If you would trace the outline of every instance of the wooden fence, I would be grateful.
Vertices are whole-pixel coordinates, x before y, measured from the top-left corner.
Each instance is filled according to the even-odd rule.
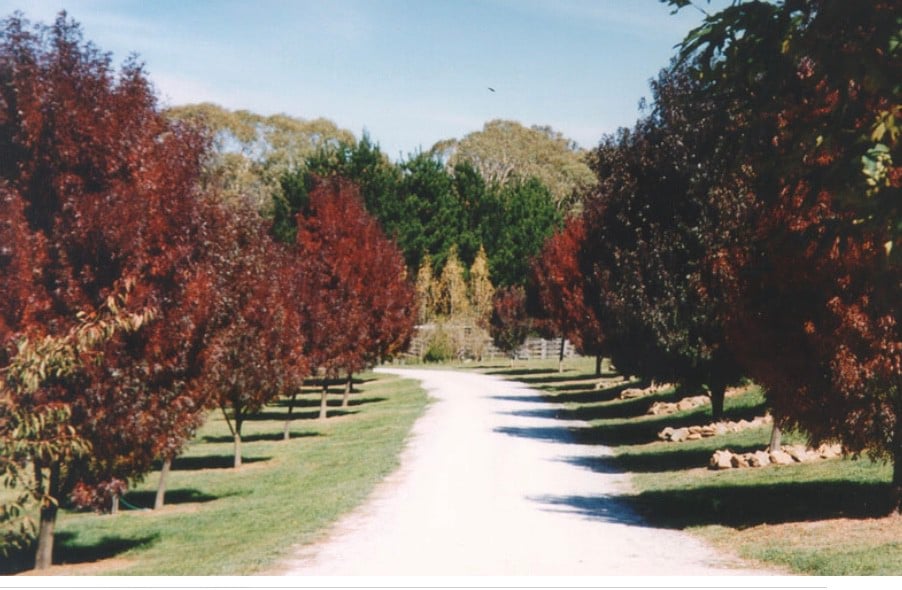
[[[430,342],[439,330],[445,333],[457,359],[480,359],[489,360],[510,357],[507,353],[501,351],[494,345],[488,333],[483,329],[468,323],[453,324],[447,323],[442,325],[426,324],[417,326],[406,355],[412,359],[423,360]],[[516,358],[521,360],[542,359],[555,359],[559,357],[561,343],[560,339],[548,339],[530,336],[516,352]],[[571,358],[578,355],[569,340],[564,340],[564,358]]]

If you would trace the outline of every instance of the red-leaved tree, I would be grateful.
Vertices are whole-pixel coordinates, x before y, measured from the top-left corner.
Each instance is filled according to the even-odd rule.
[[[531,286],[536,292],[543,316],[563,338],[567,338],[574,344],[579,354],[596,356],[596,374],[600,374],[601,358],[603,351],[604,337],[600,323],[592,307],[586,304],[586,290],[589,286],[579,265],[579,254],[585,239],[585,226],[581,217],[573,217],[566,223],[565,228],[547,240],[540,255],[533,260],[531,270]]]
[[[523,344],[532,328],[532,320],[527,314],[526,295],[524,288],[520,286],[513,286],[497,290],[493,298],[493,309],[489,324],[489,330],[494,343],[498,348],[511,355],[511,364],[513,365],[517,349]]]
[[[894,461],[892,506],[902,509],[902,330],[898,321],[902,296],[902,225],[899,220],[902,185],[900,126],[898,21],[901,7],[895,2],[850,3],[833,0],[803,0],[780,3],[745,3],[713,15],[684,42],[682,57],[700,70],[701,91],[731,108],[722,110],[723,126],[730,134],[738,165],[754,170],[754,189],[760,212],[754,220],[755,239],[744,248],[735,248],[723,258],[723,275],[737,284],[731,340],[750,376],[765,385],[776,419],[804,429],[814,442],[839,439],[850,453],[865,452]]]
[[[234,438],[234,467],[242,465],[241,443],[242,427],[248,417],[257,412],[268,402],[287,391],[299,390],[309,369],[303,353],[304,342],[292,285],[290,259],[285,245],[275,242],[268,233],[268,226],[249,205],[208,204],[205,217],[209,231],[202,268],[203,276],[207,283],[206,316],[204,320],[204,339],[196,386],[204,391],[211,404],[220,408]]]
[[[344,373],[350,382],[351,376],[376,360],[389,357],[405,347],[413,328],[415,317],[413,289],[407,278],[402,258],[396,246],[386,238],[378,224],[366,211],[354,185],[336,176],[317,181],[297,219],[297,266],[298,302],[306,339],[304,350],[312,369],[318,370],[323,379],[320,418],[327,417],[326,399],[329,381]]]
[[[155,309],[157,320],[137,331],[111,338],[102,349],[104,363],[86,367],[77,387],[41,388],[34,393],[34,404],[64,404],[69,408],[70,424],[91,449],[91,454],[59,465],[33,466],[51,481],[49,497],[64,501],[79,482],[81,490],[110,490],[147,472],[157,457],[180,447],[200,421],[204,404],[189,383],[200,341],[192,316],[202,301],[192,301],[187,285],[191,284],[198,232],[195,191],[205,142],[191,130],[168,123],[158,112],[154,93],[140,65],[129,60],[118,73],[111,68],[109,56],[82,40],[80,29],[62,14],[52,26],[32,26],[17,15],[3,21],[0,42],[0,230],[0,280],[5,292],[0,308],[0,362],[7,363],[13,338],[66,334],[81,313],[97,310],[110,295],[133,283],[126,312]],[[52,534],[44,536],[37,567],[48,567]],[[42,522],[51,532],[56,512],[52,501]]]

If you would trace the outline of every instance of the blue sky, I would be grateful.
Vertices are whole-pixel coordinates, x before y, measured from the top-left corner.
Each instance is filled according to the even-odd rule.
[[[674,46],[703,16],[691,7],[671,16],[669,7],[654,0],[317,0],[173,0],[0,0],[0,16],[21,9],[29,20],[50,22],[61,8],[82,25],[86,38],[112,54],[117,64],[133,51],[141,57],[164,105],[206,101],[265,114],[281,112],[303,118],[326,117],[359,136],[365,130],[395,159],[443,139],[463,136],[495,118],[514,119],[526,125],[549,125],[586,147],[595,146],[603,135],[636,121],[640,97],[649,96],[648,83],[675,53]]]

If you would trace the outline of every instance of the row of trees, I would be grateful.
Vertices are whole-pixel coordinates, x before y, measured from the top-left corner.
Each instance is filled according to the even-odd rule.
[[[276,235],[289,242],[294,236],[294,216],[304,205],[306,192],[316,177],[341,176],[358,184],[367,209],[401,248],[409,268],[415,273],[428,255],[437,275],[453,247],[468,268],[474,262],[481,247],[486,251],[492,276],[499,285],[524,284],[528,273],[526,261],[538,251],[542,243],[560,224],[562,215],[581,206],[580,197],[596,182],[583,150],[550,128],[526,127],[512,121],[490,121],[485,127],[462,138],[442,141],[426,152],[417,153],[395,164],[365,135],[357,142],[351,133],[322,118],[310,121],[280,115],[267,117],[244,111],[230,111],[210,103],[169,108],[166,117],[202,128],[213,147],[203,165],[203,184],[214,189],[227,200],[250,198],[266,216],[274,215]]]
[[[162,459],[165,472],[212,408],[221,408],[235,436],[235,466],[241,465],[241,427],[247,416],[278,395],[295,395],[307,376],[349,374],[405,348],[415,319],[413,284],[408,280],[402,254],[367,212],[356,188],[336,178],[309,178],[304,205],[291,220],[296,228],[290,241],[275,240],[271,221],[261,218],[253,195],[222,194],[220,185],[204,180],[211,147],[207,131],[162,115],[141,65],[130,60],[116,73],[108,56],[83,40],[78,26],[61,14],[52,26],[32,26],[19,15],[4,20],[0,48],[0,333],[0,472],[6,485],[25,491],[0,510],[0,524],[19,527],[3,537],[4,550],[30,532],[27,503],[40,504],[36,567],[50,566],[54,524],[60,502],[109,507],[118,494]]]
[[[715,417],[722,413],[724,388],[746,375],[764,386],[777,426],[800,428],[814,442],[840,440],[848,452],[892,460],[895,507],[902,492],[902,339],[899,328],[901,228],[899,210],[902,170],[900,166],[899,5],[888,1],[857,4],[831,0],[799,0],[774,3],[739,2],[712,16],[686,38],[675,61],[653,84],[654,105],[634,127],[605,138],[591,156],[599,187],[586,201],[584,214],[546,245],[543,257],[535,264],[536,291],[548,318],[587,350],[600,345],[624,373],[708,388]]]
[[[464,162],[451,169],[434,154],[420,153],[399,164],[392,163],[365,137],[355,144],[341,144],[337,148],[321,150],[297,168],[282,177],[282,191],[274,203],[274,222],[277,233],[284,239],[291,239],[294,214],[303,207],[312,179],[325,176],[341,176],[358,184],[367,209],[398,244],[410,269],[419,269],[428,255],[436,275],[440,272],[453,247],[464,265],[472,266],[480,249],[484,247],[493,281],[499,285],[524,284],[528,270],[528,261],[561,223],[562,216],[549,189],[536,178],[514,176],[504,183],[487,183],[471,164]]]

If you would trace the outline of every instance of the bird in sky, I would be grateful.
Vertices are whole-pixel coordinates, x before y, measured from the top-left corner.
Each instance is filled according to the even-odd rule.
[[[489,88],[487,89],[493,93],[495,93],[496,92],[494,88],[490,87],[488,87]]]

